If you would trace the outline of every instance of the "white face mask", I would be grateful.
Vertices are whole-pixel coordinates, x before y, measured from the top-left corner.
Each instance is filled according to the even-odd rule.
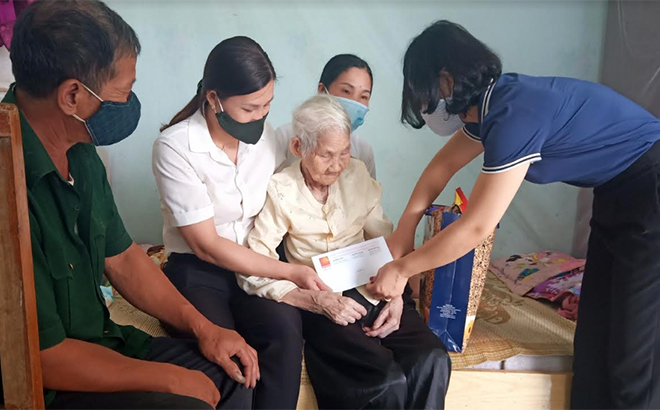
[[[446,110],[447,101],[451,101],[451,98],[448,99],[439,101],[438,105],[433,113],[429,114],[421,113],[422,117],[430,129],[436,134],[443,137],[450,137],[465,125],[458,114],[449,114]]]

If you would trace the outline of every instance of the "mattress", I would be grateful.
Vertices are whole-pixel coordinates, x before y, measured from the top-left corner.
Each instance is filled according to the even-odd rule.
[[[533,299],[515,295],[500,281],[491,273],[488,273],[472,334],[463,353],[451,353],[453,370],[468,368],[541,371],[570,371],[573,351],[573,338],[575,330],[575,323],[560,316],[556,311],[556,307]]]

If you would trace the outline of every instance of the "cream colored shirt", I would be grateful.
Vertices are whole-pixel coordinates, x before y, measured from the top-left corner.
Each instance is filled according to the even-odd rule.
[[[263,209],[256,218],[254,228],[248,236],[248,246],[256,252],[278,259],[276,248],[284,238],[287,258],[290,263],[302,264],[313,266],[311,258],[316,255],[338,249],[380,236],[387,236],[392,232],[393,224],[386,216],[381,205],[382,188],[379,183],[372,179],[364,163],[353,158],[334,184],[330,186],[326,204],[319,203],[306,185],[298,161],[278,174],[273,175],[268,186],[266,202]],[[293,282],[281,280],[237,274],[238,284],[249,294],[268,298],[279,301],[289,292],[297,287]]]

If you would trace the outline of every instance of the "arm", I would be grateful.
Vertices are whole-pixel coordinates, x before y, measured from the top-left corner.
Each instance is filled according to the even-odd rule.
[[[178,330],[197,337],[203,334],[205,328],[213,325],[202,315],[183,297],[151,259],[136,244],[132,244],[127,250],[115,256],[106,258],[105,265],[105,273],[111,283],[126,300],[142,311],[174,327]]]
[[[199,342],[200,349],[207,358],[223,367],[227,374],[235,380],[253,388],[260,377],[256,351],[248,345],[242,337],[232,330],[221,328],[211,323],[184,298],[145,253],[133,243],[127,250],[115,256],[106,258],[105,268],[108,279],[125,298],[139,309],[173,326],[183,332],[194,335]],[[244,367],[244,374],[230,358],[237,355]]]
[[[219,236],[216,231],[213,219],[208,219],[201,222],[186,226],[179,227],[179,231],[188,245],[192,249],[196,256],[203,260],[231,271],[240,272],[249,276],[265,277],[279,280],[290,279],[300,272],[299,265],[288,264],[256,252],[225,238]]]
[[[252,251],[261,258],[265,258],[271,261],[277,261],[278,255],[276,250],[288,231],[289,222],[280,209],[278,202],[279,195],[275,183],[271,181],[269,185],[265,204],[255,221],[255,225],[248,237],[248,243]],[[297,269],[287,276],[256,277],[243,274],[237,274],[237,281],[239,285],[246,293],[271,299],[280,302],[287,293],[299,287],[314,290],[328,289],[312,268],[303,265],[285,264],[288,268]]]
[[[387,241],[394,258],[398,259],[413,250],[415,232],[418,224],[427,209],[443,190],[450,179],[462,168],[483,152],[483,146],[478,142],[466,136],[461,128],[433,158],[422,174],[414,189],[409,201],[399,221],[397,228]]]
[[[354,323],[368,313],[366,309],[361,305],[352,299],[330,291],[317,291],[305,290],[296,288],[287,293],[282,299],[283,302],[295,307],[314,313],[324,315],[337,324],[342,326],[346,326],[350,323]]]
[[[148,391],[172,393],[199,398],[215,407],[220,399],[220,394],[212,381],[202,373],[171,364],[152,362],[129,358],[103,346],[74,339],[64,339],[62,342],[41,352],[41,358],[44,388],[63,391],[98,392],[139,391]]]
[[[370,192],[372,197],[371,201],[374,203],[373,207],[370,209],[364,224],[365,239],[368,240],[382,236],[386,238],[392,233],[393,228],[393,224],[385,214],[381,204],[382,190],[379,184],[375,180],[370,180],[371,189],[365,192]]]
[[[504,172],[493,174],[482,173],[477,180],[472,192],[469,205],[464,215],[439,233],[417,250],[400,259],[390,263],[381,268],[373,282],[367,286],[369,291],[376,297],[383,298],[389,298],[401,295],[408,278],[420,272],[442,266],[458,259],[473,249],[493,231],[509,206],[520,186],[529,168],[528,162]]]
[[[58,281],[69,280],[67,272],[58,271],[56,266],[49,265],[42,249],[39,222],[30,211],[30,222],[36,295],[38,316],[40,354],[44,387],[49,389],[75,391],[111,391],[134,390],[170,392],[199,398],[212,405],[218,404],[219,394],[212,381],[200,372],[192,372],[180,367],[168,365],[159,365],[129,358],[102,346],[69,338],[57,308],[58,304],[55,289]],[[111,230],[120,238],[124,236],[118,224],[111,224]],[[104,371],[99,373],[101,367]]]

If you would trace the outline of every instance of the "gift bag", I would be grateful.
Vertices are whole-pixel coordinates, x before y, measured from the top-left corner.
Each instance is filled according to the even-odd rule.
[[[420,300],[423,316],[430,329],[442,340],[448,351],[463,352],[466,347],[476,316],[478,306],[488,270],[494,237],[494,232],[473,250],[456,261],[444,266],[423,273],[421,285]],[[465,199],[462,195],[462,203],[458,203],[451,207],[441,206],[433,206],[426,211],[427,227],[425,238],[425,242],[461,217],[461,211],[466,203]],[[457,192],[457,203],[460,197]]]

